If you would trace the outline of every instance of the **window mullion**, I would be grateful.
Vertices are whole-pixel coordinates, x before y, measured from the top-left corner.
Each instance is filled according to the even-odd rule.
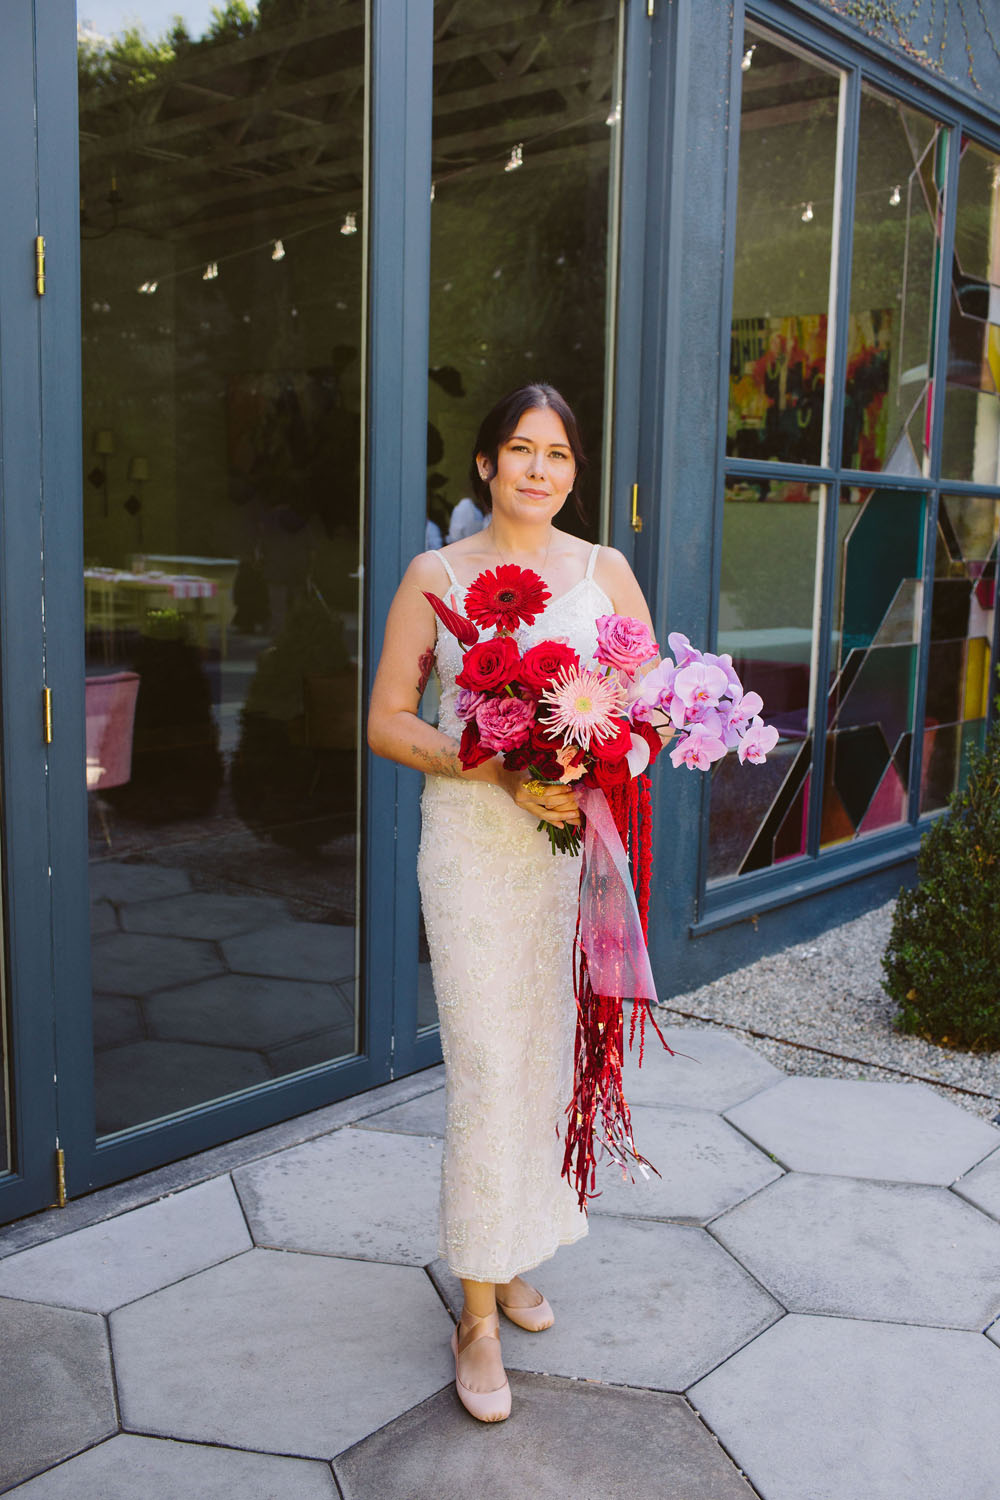
[[[947,147],[943,204],[943,222],[939,245],[938,280],[936,291],[931,428],[931,474],[938,482],[940,473],[948,350],[948,333],[961,141],[961,132],[956,129],[950,132]],[[918,661],[909,785],[908,819],[914,823],[919,817],[923,751],[923,729],[926,703],[930,645],[939,490],[936,484],[929,492],[925,521],[920,643]]]
[[[824,413],[824,463],[832,468],[840,468],[844,414],[846,353],[848,330],[856,170],[860,109],[860,76],[856,69],[842,75],[838,121],[838,145],[834,195],[834,231],[830,291]],[[815,600],[810,686],[809,727],[812,743],[807,854],[818,855],[822,826],[827,707],[837,535],[839,485],[835,482],[825,489]]]

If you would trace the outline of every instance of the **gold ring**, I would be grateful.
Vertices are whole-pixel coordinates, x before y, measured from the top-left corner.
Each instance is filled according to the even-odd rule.
[[[540,799],[544,797],[546,793],[547,787],[545,783],[538,779],[530,779],[525,782],[525,789],[533,796]]]

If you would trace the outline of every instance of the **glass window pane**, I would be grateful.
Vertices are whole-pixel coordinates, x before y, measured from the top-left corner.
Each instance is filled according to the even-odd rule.
[[[470,533],[485,522],[470,495],[467,473],[472,442],[482,416],[507,391],[534,379],[552,383],[564,393],[580,419],[590,463],[583,487],[589,514],[585,522],[567,505],[559,525],[597,538],[605,438],[606,366],[613,343],[609,337],[613,170],[620,126],[618,5],[611,0],[577,0],[573,5],[534,7],[528,33],[522,7],[512,13],[471,0],[435,0],[428,477],[428,548]]]
[[[80,29],[86,697],[98,1134],[129,1128],[348,1054],[359,1048],[355,951],[362,324],[366,7],[362,0],[316,0],[309,6],[188,7],[171,22],[157,0],[102,7],[101,33]]]
[[[991,675],[991,655],[994,631],[998,541],[1000,534],[1000,501],[978,495],[941,495],[939,504],[928,683],[925,713],[920,802],[921,813],[941,809],[966,774],[969,745],[982,746],[991,694],[995,694],[996,682]]]
[[[910,755],[919,652],[925,495],[915,491],[844,489],[838,513],[838,547],[820,847],[829,847],[907,820]]]
[[[923,474],[929,461],[928,395],[933,359],[934,300],[941,217],[939,182],[947,135],[935,121],[865,86],[862,90],[856,188],[842,459],[845,467],[912,475]]]
[[[969,479],[992,485],[1000,483],[1000,231],[1000,156],[967,140],[962,145],[950,305],[949,342],[942,459],[942,472],[950,478]]]
[[[709,880],[720,880],[805,854],[811,748],[810,697],[816,563],[825,493],[822,487],[793,483],[735,481],[728,486],[725,495],[717,651],[731,654],[745,688],[763,697],[763,718],[779,730],[781,739],[764,766],[740,765],[735,754],[729,754],[713,768],[710,809]]]
[[[744,38],[746,68],[743,75],[738,198],[734,272],[727,452],[738,457],[817,464],[823,460],[824,392],[835,193],[839,74],[751,26]]]

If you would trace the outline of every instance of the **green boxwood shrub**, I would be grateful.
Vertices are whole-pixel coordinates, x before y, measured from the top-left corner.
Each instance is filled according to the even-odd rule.
[[[901,1007],[895,1021],[897,1029],[951,1047],[974,1051],[1000,1049],[1000,721],[990,731],[983,751],[972,749],[967,784],[952,796],[947,812],[924,835],[918,857],[916,888],[900,892],[890,938],[883,960],[883,989]]]

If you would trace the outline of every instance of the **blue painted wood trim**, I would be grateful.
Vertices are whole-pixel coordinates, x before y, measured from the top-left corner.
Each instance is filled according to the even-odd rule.
[[[364,656],[367,703],[380,651],[387,612],[401,576],[412,557],[425,549],[426,444],[429,326],[433,29],[433,0],[371,0],[372,77],[369,216],[368,457],[367,597]],[[364,942],[372,1049],[395,1077],[439,1059],[437,1033],[417,1034],[417,958],[419,903],[416,876],[421,775],[367,753],[365,766],[366,828],[364,867]]]

